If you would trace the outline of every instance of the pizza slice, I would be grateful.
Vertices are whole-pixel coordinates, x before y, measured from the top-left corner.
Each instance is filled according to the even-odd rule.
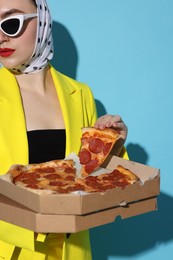
[[[141,179],[138,178],[138,176],[128,169],[120,165],[118,165],[113,171],[107,174],[102,174],[98,176],[98,178],[100,181],[100,182],[104,183],[105,186],[106,184],[106,183],[110,185],[110,184],[114,186],[114,187],[118,187],[125,188],[127,185],[136,183],[137,182]]]
[[[10,175],[12,181],[15,185],[26,188],[38,190],[48,190],[56,192],[60,191],[63,188],[68,188],[68,187],[73,185],[75,181],[76,175],[76,169],[75,169],[73,160],[54,160],[47,162],[43,163],[23,165],[15,165],[11,166],[8,172]]]
[[[93,172],[95,170],[103,163],[109,154],[113,147],[116,141],[118,140],[120,135],[119,131],[117,131],[111,128],[107,128],[103,130],[97,129],[93,127],[85,127],[87,128],[82,128],[81,147],[79,154],[79,159],[82,166],[81,170],[81,174],[83,177],[87,176]]]
[[[108,173],[104,173],[97,176],[93,176],[89,175],[87,177],[83,178],[78,178],[76,179],[76,183],[78,183],[83,186],[84,186],[84,190],[87,192],[104,192],[107,190],[115,188],[119,188],[123,189],[128,185],[133,184],[140,180],[136,174],[120,165],[118,165],[112,172]]]

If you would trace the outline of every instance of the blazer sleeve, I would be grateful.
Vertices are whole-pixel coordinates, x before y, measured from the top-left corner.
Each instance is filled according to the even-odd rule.
[[[86,85],[85,84],[85,88],[83,90],[83,99],[84,119],[84,126],[93,126],[95,123],[97,119],[97,112],[95,100],[92,92],[90,88]]]

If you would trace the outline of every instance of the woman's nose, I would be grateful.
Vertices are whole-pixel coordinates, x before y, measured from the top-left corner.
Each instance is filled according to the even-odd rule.
[[[9,37],[6,35],[0,30],[0,44],[2,44],[4,42],[8,41]]]

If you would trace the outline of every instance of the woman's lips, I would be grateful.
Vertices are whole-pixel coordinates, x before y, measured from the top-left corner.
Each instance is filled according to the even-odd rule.
[[[0,56],[3,57],[7,57],[11,56],[14,52],[15,50],[14,49],[4,48],[0,48]]]

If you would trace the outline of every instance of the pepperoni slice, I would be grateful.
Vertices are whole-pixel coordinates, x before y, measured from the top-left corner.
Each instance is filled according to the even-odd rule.
[[[45,178],[50,180],[53,179],[61,178],[62,177],[58,174],[52,173],[53,174],[49,174],[45,175]]]
[[[97,179],[97,176],[87,176],[86,179],[87,180],[95,182],[99,181]]]
[[[103,150],[103,154],[106,156],[109,152],[111,148],[112,144],[110,141],[108,144],[107,142],[104,146]]]
[[[111,177],[110,174],[107,174],[107,176],[103,176],[102,179],[104,181],[112,181],[114,178]]]
[[[90,180],[86,180],[86,182],[85,182],[87,186],[91,186],[90,187],[98,189],[101,188],[101,184],[99,182]]]
[[[31,172],[26,172],[22,173],[13,180],[18,181],[25,179],[33,178],[37,178],[40,176],[38,174]]]
[[[38,186],[35,184],[29,184],[25,187],[35,189],[40,189],[39,186]]]
[[[73,168],[69,167],[64,170],[66,174],[67,173],[75,173],[76,170]]]
[[[36,179],[32,178],[33,179],[27,179],[21,180],[23,183],[28,184],[36,184],[40,182]]]
[[[23,178],[27,178],[29,177],[25,176],[27,174],[23,175],[25,174],[22,174],[20,175],[15,178],[14,177],[14,182],[15,182],[25,179]]]
[[[83,164],[87,164],[91,159],[91,154],[88,150],[84,149],[80,151],[79,154],[80,163]]]
[[[48,184],[51,186],[65,186],[67,184],[59,181],[52,181]]]
[[[76,190],[83,190],[84,191],[85,190],[85,186],[80,184],[76,184],[74,188]]]
[[[104,143],[101,139],[97,138],[94,138],[90,140],[89,145],[89,150],[94,153],[98,153],[102,152],[102,151],[104,147]]]
[[[76,184],[73,186],[69,187],[66,189],[68,192],[79,191],[80,190],[84,191],[85,190],[85,186],[84,186],[80,184]]]
[[[74,176],[68,175],[70,176],[66,176],[65,179],[66,180],[71,181],[75,181],[75,176]]]
[[[29,172],[25,173],[24,177],[31,178],[40,178],[40,175],[38,173],[34,172]]]
[[[113,179],[117,179],[124,178],[124,175],[119,171],[115,169],[114,171],[109,174],[109,177],[110,175]]]
[[[44,168],[39,168],[35,170],[36,172],[43,173],[51,173],[55,172],[55,169],[52,167],[42,167]]]
[[[103,191],[110,189],[115,188],[115,185],[114,185],[110,183],[111,184],[106,184],[102,186],[102,190],[105,190]]]
[[[91,173],[97,168],[98,164],[98,160],[96,159],[92,159],[94,160],[90,160],[85,166],[85,168],[86,172],[90,174]]]

